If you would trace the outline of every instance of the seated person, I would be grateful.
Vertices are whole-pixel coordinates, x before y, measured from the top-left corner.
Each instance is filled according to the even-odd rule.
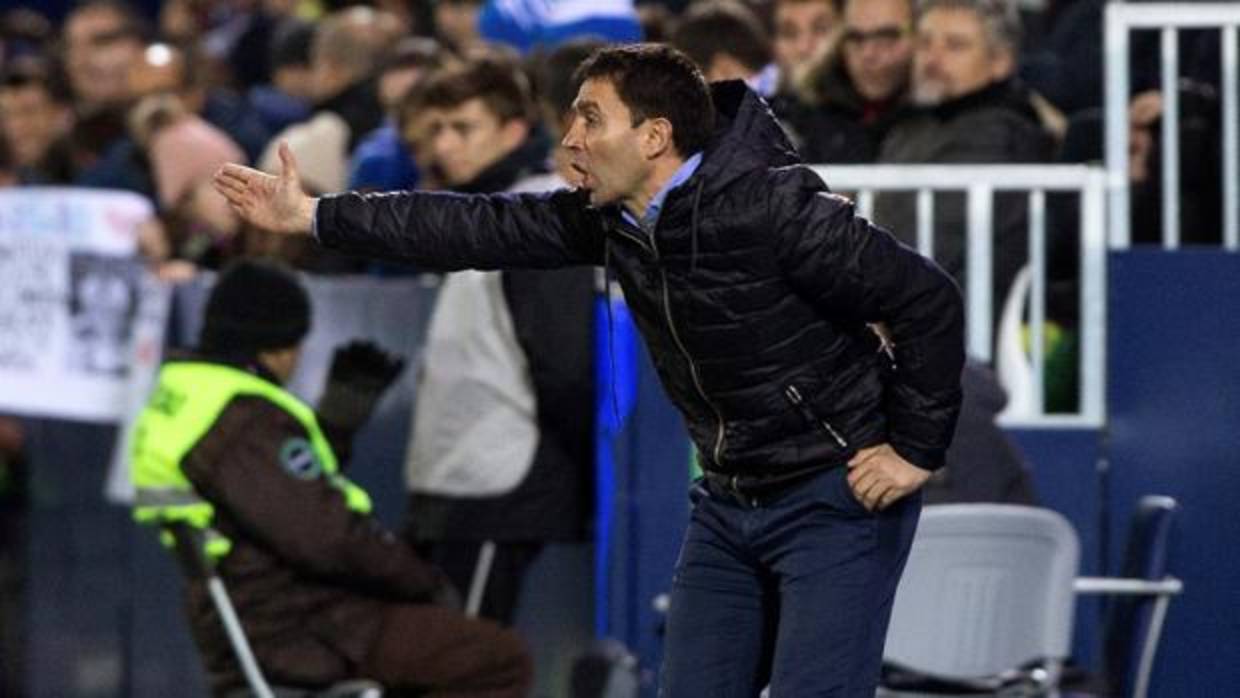
[[[206,547],[230,593],[259,665],[273,684],[315,687],[362,675],[385,685],[385,695],[525,696],[531,680],[530,660],[519,638],[494,624],[467,618],[448,601],[455,596],[445,578],[369,515],[370,501],[365,491],[342,476],[327,432],[334,433],[338,445],[366,419],[382,391],[395,379],[403,364],[370,345],[355,344],[336,352],[319,415],[280,386],[293,374],[311,318],[307,293],[290,273],[267,263],[240,262],[222,274],[207,303],[198,351],[166,363],[135,431],[131,468],[136,489],[135,518],[148,524],[183,522],[206,531]],[[222,694],[245,685],[223,628],[202,582],[193,581],[187,589],[191,626],[216,692]]]

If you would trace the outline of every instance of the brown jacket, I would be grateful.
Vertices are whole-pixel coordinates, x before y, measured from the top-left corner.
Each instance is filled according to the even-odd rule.
[[[294,418],[266,399],[246,396],[234,399],[182,463],[182,469],[200,495],[215,505],[215,527],[233,542],[232,550],[218,566],[257,658],[272,682],[290,684],[319,684],[350,677],[374,642],[386,603],[430,602],[443,585],[441,572],[423,561],[374,519],[348,510],[343,494],[320,476],[298,475],[282,466],[281,447],[291,439],[306,438],[305,430]],[[242,685],[242,678],[221,624],[201,583],[189,585],[189,612],[194,633],[217,693]]]

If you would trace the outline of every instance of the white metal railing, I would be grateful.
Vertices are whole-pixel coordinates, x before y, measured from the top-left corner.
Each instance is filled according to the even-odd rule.
[[[1113,248],[1124,249],[1130,245],[1131,215],[1129,206],[1128,153],[1129,128],[1128,105],[1130,96],[1129,63],[1130,34],[1137,30],[1158,30],[1161,35],[1161,93],[1163,101],[1162,142],[1162,227],[1164,248],[1178,248],[1180,241],[1179,113],[1177,85],[1179,72],[1178,48],[1179,31],[1185,29],[1218,29],[1221,35],[1222,153],[1223,245],[1230,250],[1240,249],[1240,108],[1237,95],[1240,84],[1237,41],[1240,24],[1240,3],[1216,3],[1109,4],[1106,9],[1105,46],[1106,74],[1106,160],[1110,209],[1110,243]]]
[[[813,167],[834,191],[855,192],[859,214],[871,217],[876,192],[915,192],[917,204],[917,242],[920,253],[932,256],[934,245],[934,194],[940,192],[964,192],[966,196],[966,313],[967,347],[970,355],[989,361],[993,356],[992,272],[994,195],[998,192],[1027,192],[1029,205],[1030,317],[1030,356],[1033,398],[1026,409],[1005,413],[1005,424],[1099,427],[1104,421],[1106,286],[1106,174],[1102,168],[1079,165],[843,165]],[[1080,361],[1078,366],[1081,390],[1078,411],[1069,414],[1047,413],[1044,406],[1045,360],[1043,349],[1047,322],[1045,313],[1047,232],[1046,225],[1046,192],[1076,193],[1080,198],[1079,242],[1080,316]]]

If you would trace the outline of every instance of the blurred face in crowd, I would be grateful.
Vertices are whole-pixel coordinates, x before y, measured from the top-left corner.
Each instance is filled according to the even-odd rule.
[[[426,69],[419,66],[403,66],[383,71],[379,77],[378,88],[380,102],[389,113],[395,111],[403,98],[409,91],[426,73]]]
[[[479,42],[478,19],[481,2],[468,0],[442,0],[434,5],[434,22],[439,37],[450,46],[460,50]]]
[[[649,132],[656,120],[668,127],[665,119],[647,119],[634,126],[631,112],[621,99],[613,83],[608,79],[594,78],[584,82],[573,105],[574,117],[562,144],[570,151],[570,167],[575,178],[571,183],[589,191],[592,205],[621,204],[633,209],[653,173],[651,148],[659,145],[651,143]]]
[[[994,45],[988,36],[980,16],[971,10],[960,8],[938,8],[924,14],[918,22],[913,85],[913,97],[916,104],[935,105],[974,93],[1010,75],[1015,67],[1011,54],[1002,47]]]
[[[71,87],[77,99],[89,107],[123,102],[128,96],[127,75],[130,65],[141,55],[142,43],[126,29],[126,20],[122,15],[106,7],[95,7],[82,10],[70,16],[64,27],[65,65]]]
[[[69,128],[71,116],[67,106],[56,102],[45,88],[38,83],[25,85],[0,87],[0,130],[7,141],[18,166],[34,166],[40,161],[52,143]]]
[[[428,109],[427,139],[430,153],[448,186],[458,186],[470,182],[516,149],[527,138],[529,127],[523,119],[511,119],[504,123],[490,108],[482,98],[476,97],[454,107]]]
[[[848,0],[844,10],[842,42],[841,48],[846,71],[859,95],[866,100],[878,102],[893,99],[907,87],[913,57],[913,43],[911,35],[912,17],[911,0]]]
[[[822,50],[838,20],[832,0],[782,0],[774,6],[774,32],[773,51],[775,60],[784,76],[793,76],[816,55]]]

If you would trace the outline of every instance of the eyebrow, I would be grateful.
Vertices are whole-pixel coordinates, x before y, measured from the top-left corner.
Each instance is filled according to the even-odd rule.
[[[591,100],[577,100],[573,106],[575,111],[582,112],[588,109],[592,109],[596,111],[600,111],[597,103]]]

